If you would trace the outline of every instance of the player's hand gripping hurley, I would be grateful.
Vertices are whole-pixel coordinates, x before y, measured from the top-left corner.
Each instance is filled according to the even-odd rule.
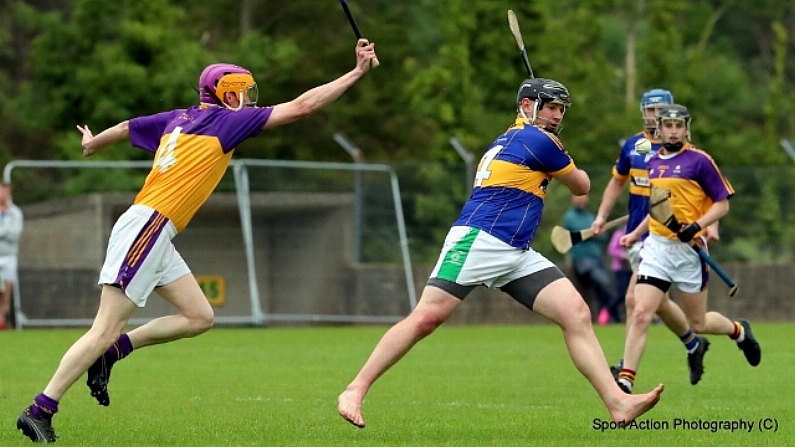
[[[339,0],[342,7],[355,34],[358,39],[364,39],[361,31],[355,18],[350,10],[347,0]],[[370,62],[370,68],[377,68],[380,64],[379,60],[375,56]]]
[[[650,197],[650,213],[651,217],[675,232],[682,226],[674,214],[668,199],[671,194],[670,190],[658,187],[653,187]],[[720,267],[694,240],[687,242],[697,253],[702,260],[709,265],[722,280],[726,283],[729,288],[729,295],[734,296],[738,289],[738,287],[732,278],[724,271]]]

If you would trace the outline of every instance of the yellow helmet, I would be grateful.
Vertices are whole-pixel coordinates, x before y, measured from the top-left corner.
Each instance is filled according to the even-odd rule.
[[[243,106],[256,104],[258,97],[258,91],[257,86],[250,71],[242,67],[230,64],[221,63],[210,65],[204,69],[199,79],[200,101],[206,104],[215,104],[226,107],[232,110],[240,110]],[[232,107],[223,100],[227,93],[234,93],[239,103],[237,107]]]

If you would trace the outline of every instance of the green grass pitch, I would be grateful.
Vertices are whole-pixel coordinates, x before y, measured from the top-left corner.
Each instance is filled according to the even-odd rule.
[[[252,329],[215,329],[197,338],[139,350],[114,368],[110,385],[111,407],[100,407],[89,395],[83,377],[62,400],[54,424],[61,446],[449,446],[461,447],[476,446],[776,446],[795,445],[795,383],[792,379],[795,352],[791,345],[795,324],[755,324],[753,328],[763,347],[763,361],[757,369],[749,366],[733,341],[715,335],[705,359],[706,373],[700,385],[689,385],[684,348],[663,326],[651,327],[649,342],[635,389],[646,391],[661,381],[667,387],[658,406],[642,419],[657,424],[651,429],[595,431],[594,420],[607,420],[608,415],[599,398],[569,360],[558,327],[550,325],[512,326],[443,327],[419,344],[372,388],[363,408],[367,427],[359,431],[336,414],[336,397],[358,370],[387,327],[335,327]],[[31,442],[14,428],[17,415],[46,384],[65,350],[84,330],[52,330],[0,331],[0,446],[27,446]],[[611,363],[617,360],[623,348],[623,325],[595,329]],[[673,427],[676,420],[756,423],[752,432]],[[775,432],[758,431],[759,420],[768,418],[778,424]]]

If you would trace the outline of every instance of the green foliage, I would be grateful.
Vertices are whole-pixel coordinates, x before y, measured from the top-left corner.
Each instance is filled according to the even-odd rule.
[[[507,25],[506,9],[516,11],[536,76],[558,79],[569,87],[575,103],[565,116],[562,140],[579,165],[607,165],[616,158],[619,140],[641,129],[638,109],[624,105],[626,85],[625,60],[627,37],[632,21],[639,16],[636,96],[653,87],[667,88],[692,111],[694,144],[710,152],[722,166],[774,166],[790,162],[777,144],[781,138],[795,139],[795,3],[779,0],[717,2],[708,0],[616,0],[511,2],[507,0],[416,0],[409,2],[370,0],[350,4],[366,36],[375,42],[382,66],[370,73],[336,103],[310,117],[242,144],[240,153],[251,157],[350,161],[330,137],[340,131],[362,148],[368,161],[434,161],[442,165],[412,172],[412,195],[406,207],[411,226],[424,229],[412,245],[436,245],[466,196],[466,186],[459,181],[461,161],[448,142],[455,135],[478,156],[514,120],[516,87],[526,75]],[[203,66],[220,60],[250,67],[259,83],[261,105],[282,103],[353,68],[355,39],[337,2],[306,0],[279,2],[213,0],[194,2],[183,0],[61,0],[47,1],[13,0],[0,3],[0,164],[18,158],[43,159],[80,159],[81,153],[75,125],[88,123],[95,132],[131,117],[196,103],[195,83]],[[45,198],[48,190],[81,192],[100,181],[86,170],[78,172],[79,179],[46,178],[30,189],[30,197]],[[99,156],[110,159],[150,159],[149,154],[123,145]],[[135,185],[139,177],[118,173],[119,183]],[[778,189],[773,183],[758,193]],[[737,252],[748,253],[738,241]]]

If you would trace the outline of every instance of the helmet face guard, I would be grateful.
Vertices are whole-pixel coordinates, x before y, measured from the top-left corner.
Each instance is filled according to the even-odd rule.
[[[563,104],[563,115],[572,102],[568,90],[562,83],[550,79],[540,78],[534,78],[523,81],[517,93],[517,104],[518,112],[524,115],[521,106],[522,100],[526,98],[534,101],[533,116],[529,119],[531,123],[535,125],[538,118],[539,113],[547,103]],[[558,133],[562,126],[559,124],[555,130],[550,130],[554,133]]]
[[[241,67],[229,64],[214,64],[207,67],[202,73],[199,80],[200,92],[200,101],[205,104],[214,104],[236,111],[241,109],[245,106],[255,105],[258,99],[258,92],[257,85],[249,71]],[[233,93],[239,104],[234,108],[224,101],[227,93]]]
[[[258,88],[251,74],[236,74],[228,74],[221,77],[216,86],[216,96],[223,101],[227,93],[233,93],[236,97],[239,103],[238,110],[244,106],[256,105],[258,97]]]
[[[690,131],[691,117],[688,110],[684,105],[673,104],[660,108],[655,121],[656,127],[655,136],[662,138],[661,130],[665,121],[683,121],[686,131],[685,137],[687,142],[691,141],[691,129]],[[678,143],[670,147],[668,143],[663,143],[665,148],[669,150],[676,151],[681,150],[683,143]]]
[[[653,132],[656,125],[656,117],[648,117],[648,110],[658,110],[663,107],[674,104],[674,98],[670,91],[662,89],[652,89],[643,94],[640,101],[640,110],[645,126],[648,130]]]

